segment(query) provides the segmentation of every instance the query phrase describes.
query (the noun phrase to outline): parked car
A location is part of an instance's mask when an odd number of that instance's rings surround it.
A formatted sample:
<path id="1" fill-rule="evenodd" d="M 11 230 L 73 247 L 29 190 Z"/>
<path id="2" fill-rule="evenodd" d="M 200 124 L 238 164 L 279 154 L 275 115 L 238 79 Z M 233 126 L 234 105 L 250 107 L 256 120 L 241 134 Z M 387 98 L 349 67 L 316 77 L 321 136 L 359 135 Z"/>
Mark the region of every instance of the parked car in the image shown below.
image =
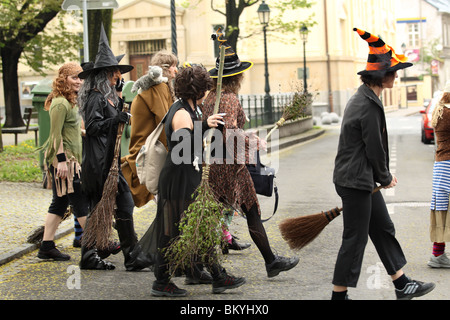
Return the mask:
<path id="1" fill-rule="evenodd" d="M 431 126 L 431 120 L 433 111 L 438 102 L 439 102 L 440 98 L 435 96 L 428 104 L 425 108 L 426 109 L 419 111 L 422 115 L 421 128 L 421 141 L 426 144 L 431 144 L 434 140 L 434 130 Z"/>

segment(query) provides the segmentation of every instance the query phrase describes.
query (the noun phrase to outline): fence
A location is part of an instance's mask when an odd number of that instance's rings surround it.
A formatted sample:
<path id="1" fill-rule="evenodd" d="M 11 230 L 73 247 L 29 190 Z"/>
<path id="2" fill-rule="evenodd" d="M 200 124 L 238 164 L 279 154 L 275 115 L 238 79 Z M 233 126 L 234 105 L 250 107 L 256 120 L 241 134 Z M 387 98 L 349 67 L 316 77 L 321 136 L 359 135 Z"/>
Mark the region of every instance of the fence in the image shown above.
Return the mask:
<path id="1" fill-rule="evenodd" d="M 271 95 L 272 109 L 272 116 L 268 117 L 264 109 L 265 97 L 264 95 L 240 95 L 239 98 L 241 105 L 243 108 L 245 113 L 249 119 L 244 128 L 244 129 L 255 128 L 260 126 L 272 124 L 280 119 L 283 113 L 284 107 L 292 101 L 295 93 L 285 93 L 281 94 Z"/>

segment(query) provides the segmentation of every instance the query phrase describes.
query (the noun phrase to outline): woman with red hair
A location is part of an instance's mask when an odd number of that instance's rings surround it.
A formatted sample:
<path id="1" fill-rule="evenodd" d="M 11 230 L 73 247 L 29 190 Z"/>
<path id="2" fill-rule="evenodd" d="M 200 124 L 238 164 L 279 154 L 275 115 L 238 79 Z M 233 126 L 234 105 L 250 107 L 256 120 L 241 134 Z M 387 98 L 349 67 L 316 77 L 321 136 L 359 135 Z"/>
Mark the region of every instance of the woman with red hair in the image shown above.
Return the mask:
<path id="1" fill-rule="evenodd" d="M 81 119 L 78 109 L 77 100 L 77 94 L 83 81 L 77 75 L 83 71 L 80 65 L 76 63 L 70 62 L 65 64 L 60 68 L 52 86 L 52 90 L 45 102 L 44 109 L 49 112 L 50 120 L 50 131 L 48 139 L 41 148 L 45 153 L 45 161 L 51 175 L 53 196 L 46 218 L 42 244 L 37 256 L 42 259 L 69 260 L 71 256 L 61 253 L 56 247 L 54 241 L 55 233 L 70 203 L 73 208 L 73 212 L 83 229 L 84 228 L 88 211 L 87 202 L 82 193 L 80 179 L 82 152 Z"/>

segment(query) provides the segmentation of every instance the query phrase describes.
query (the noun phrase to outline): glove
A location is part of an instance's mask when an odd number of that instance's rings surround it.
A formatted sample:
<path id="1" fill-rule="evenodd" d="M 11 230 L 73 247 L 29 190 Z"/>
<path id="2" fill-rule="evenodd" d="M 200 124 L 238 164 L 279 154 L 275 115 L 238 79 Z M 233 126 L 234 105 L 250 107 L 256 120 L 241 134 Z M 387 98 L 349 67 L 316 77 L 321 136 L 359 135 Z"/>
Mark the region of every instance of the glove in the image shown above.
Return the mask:
<path id="1" fill-rule="evenodd" d="M 116 123 L 128 123 L 130 116 L 130 114 L 125 112 L 120 111 L 116 117 L 116 119 L 115 117 Z"/>
<path id="2" fill-rule="evenodd" d="M 116 84 L 115 87 L 116 91 L 121 92 L 122 92 L 123 88 L 125 83 L 123 77 L 122 79 L 118 79 Z"/>

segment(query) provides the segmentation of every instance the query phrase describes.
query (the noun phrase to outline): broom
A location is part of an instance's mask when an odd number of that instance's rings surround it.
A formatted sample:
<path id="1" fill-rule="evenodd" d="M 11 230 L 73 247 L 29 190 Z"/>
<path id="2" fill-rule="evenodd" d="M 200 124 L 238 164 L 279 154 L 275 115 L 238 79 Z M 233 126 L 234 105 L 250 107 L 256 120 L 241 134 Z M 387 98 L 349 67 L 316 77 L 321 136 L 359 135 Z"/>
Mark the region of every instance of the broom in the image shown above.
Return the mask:
<path id="1" fill-rule="evenodd" d="M 33 244 L 40 244 L 43 238 L 44 230 L 45 230 L 45 226 L 41 226 L 37 228 L 34 231 L 29 234 L 27 238 L 27 242 Z M 62 219 L 62 221 L 65 221 L 68 217 L 72 215 L 73 210 L 72 206 L 69 206 Z"/>
<path id="2" fill-rule="evenodd" d="M 285 219 L 278 225 L 283 238 L 288 244 L 291 249 L 296 250 L 300 250 L 314 240 L 332 220 L 339 216 L 343 209 L 338 207 L 327 211 L 315 214 L 292 218 Z M 382 188 L 381 186 L 374 189 L 372 193 L 378 192 Z"/>
<path id="3" fill-rule="evenodd" d="M 184 212 L 179 225 L 180 235 L 172 241 L 170 245 L 165 250 L 164 254 L 168 262 L 170 271 L 173 275 L 179 267 L 185 267 L 199 261 L 211 264 L 211 260 L 212 248 L 216 247 L 222 242 L 223 209 L 223 205 L 216 201 L 209 184 L 210 152 L 212 136 L 215 128 L 211 128 L 208 133 L 205 149 L 206 151 L 205 164 L 202 171 L 202 178 L 200 183 L 193 196 L 194 200 Z M 225 52 L 224 40 L 221 39 L 222 33 L 216 39 L 221 42 L 220 51 L 218 77 L 216 93 L 216 99 L 213 114 L 217 114 L 220 103 Z M 213 34 L 213 41 L 216 37 Z"/>
<path id="4" fill-rule="evenodd" d="M 265 140 L 268 141 L 273 132 L 285 124 L 286 121 L 290 120 L 294 120 L 304 114 L 305 109 L 311 105 L 313 101 L 313 97 L 311 93 L 306 91 L 302 93 L 295 92 L 294 96 L 292 100 L 288 105 L 284 107 L 283 113 L 281 118 L 276 122 L 271 130 L 266 137 Z"/>
<path id="5" fill-rule="evenodd" d="M 125 123 L 119 123 L 114 152 L 114 156 L 107 179 L 106 180 L 103 187 L 102 198 L 96 205 L 88 217 L 82 239 L 83 246 L 90 247 L 95 247 L 100 250 L 103 250 L 108 248 L 110 244 L 110 240 L 112 233 L 117 191 L 118 191 L 118 167 L 119 163 L 118 161 L 120 150 L 121 139 Z M 123 112 L 128 112 L 129 104 L 124 104 Z"/>

